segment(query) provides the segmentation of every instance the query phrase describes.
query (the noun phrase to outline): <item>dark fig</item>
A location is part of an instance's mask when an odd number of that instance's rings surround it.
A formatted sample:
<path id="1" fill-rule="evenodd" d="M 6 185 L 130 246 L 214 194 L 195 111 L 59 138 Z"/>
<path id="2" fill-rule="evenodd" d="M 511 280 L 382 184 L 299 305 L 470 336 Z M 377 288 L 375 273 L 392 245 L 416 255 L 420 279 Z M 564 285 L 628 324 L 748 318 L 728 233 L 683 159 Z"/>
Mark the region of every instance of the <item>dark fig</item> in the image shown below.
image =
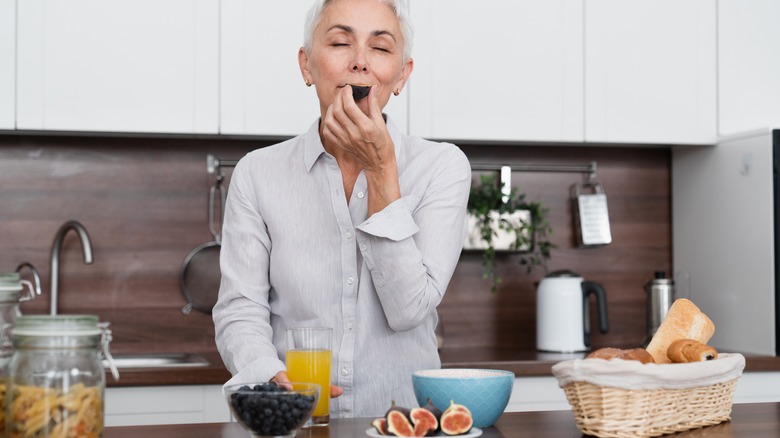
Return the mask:
<path id="1" fill-rule="evenodd" d="M 356 101 L 360 100 L 368 96 L 371 86 L 367 85 L 349 84 L 352 88 L 353 99 Z"/>
<path id="2" fill-rule="evenodd" d="M 442 411 L 432 402 L 431 398 L 427 398 L 427 403 L 423 408 L 429 411 L 434 415 L 438 422 L 442 414 Z"/>
<path id="3" fill-rule="evenodd" d="M 398 411 L 408 418 L 409 418 L 410 414 L 410 409 L 397 405 L 395 401 L 391 401 L 391 406 L 388 410 L 385 415 L 385 419 L 392 411 Z"/>
<path id="4" fill-rule="evenodd" d="M 414 436 L 416 437 L 429 436 L 435 434 L 439 427 L 439 423 L 438 420 L 432 412 L 425 408 L 413 408 L 410 412 L 411 421 L 414 426 Z"/>
<path id="5" fill-rule="evenodd" d="M 380 435 L 387 436 L 385 435 L 390 435 L 389 431 L 387 429 L 387 423 L 386 418 L 382 417 L 384 418 L 376 418 L 376 419 L 372 421 L 371 425 L 375 428 Z"/>

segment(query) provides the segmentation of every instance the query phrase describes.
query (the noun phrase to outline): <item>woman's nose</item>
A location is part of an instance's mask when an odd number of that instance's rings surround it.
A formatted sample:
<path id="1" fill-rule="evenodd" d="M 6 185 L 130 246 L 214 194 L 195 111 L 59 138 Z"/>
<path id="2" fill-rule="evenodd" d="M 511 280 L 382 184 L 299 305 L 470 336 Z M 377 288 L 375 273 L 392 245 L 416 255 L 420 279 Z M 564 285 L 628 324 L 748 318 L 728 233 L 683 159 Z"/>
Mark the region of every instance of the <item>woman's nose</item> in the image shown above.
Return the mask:
<path id="1" fill-rule="evenodd" d="M 355 71 L 359 71 L 366 72 L 367 70 L 367 66 L 363 63 L 355 63 L 352 68 L 354 72 Z"/>

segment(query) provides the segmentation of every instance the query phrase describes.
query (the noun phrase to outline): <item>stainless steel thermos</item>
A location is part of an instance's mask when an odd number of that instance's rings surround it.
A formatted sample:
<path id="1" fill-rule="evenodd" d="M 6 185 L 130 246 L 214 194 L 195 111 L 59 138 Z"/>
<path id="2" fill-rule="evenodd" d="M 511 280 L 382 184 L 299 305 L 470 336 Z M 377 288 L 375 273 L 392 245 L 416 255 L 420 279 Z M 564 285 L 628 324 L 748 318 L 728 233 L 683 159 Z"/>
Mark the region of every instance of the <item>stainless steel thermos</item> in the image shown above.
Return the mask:
<path id="1" fill-rule="evenodd" d="M 674 281 L 666 277 L 665 271 L 656 271 L 652 280 L 648 281 L 645 285 L 647 296 L 647 333 L 648 341 L 655 334 L 665 317 L 674 299 L 675 294 L 674 289 Z"/>

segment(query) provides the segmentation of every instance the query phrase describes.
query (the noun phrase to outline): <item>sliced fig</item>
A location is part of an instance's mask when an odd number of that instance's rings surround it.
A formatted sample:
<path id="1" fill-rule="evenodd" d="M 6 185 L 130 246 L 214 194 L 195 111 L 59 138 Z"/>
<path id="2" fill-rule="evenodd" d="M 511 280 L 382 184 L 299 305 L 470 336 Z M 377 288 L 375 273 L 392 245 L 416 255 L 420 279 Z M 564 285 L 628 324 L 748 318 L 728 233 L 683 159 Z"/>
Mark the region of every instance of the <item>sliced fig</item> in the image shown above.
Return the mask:
<path id="1" fill-rule="evenodd" d="M 447 435 L 458 435 L 467 433 L 471 428 L 473 424 L 473 418 L 471 412 L 467 407 L 451 401 L 451 405 L 445 410 L 441 417 L 439 422 L 441 431 Z"/>
<path id="2" fill-rule="evenodd" d="M 473 419 L 470 413 L 458 410 L 452 410 L 443 414 L 440 423 L 442 432 L 447 435 L 459 435 L 464 434 L 470 431 L 473 424 Z"/>
<path id="3" fill-rule="evenodd" d="M 383 418 L 377 418 L 372 421 L 371 425 L 376 429 L 379 434 L 384 436 L 389 435 L 390 435 L 389 431 L 387 429 L 387 423 L 386 418 L 382 417 Z"/>
<path id="4" fill-rule="evenodd" d="M 413 408 L 410 412 L 410 417 L 411 421 L 414 426 L 414 436 L 417 437 L 429 436 L 434 434 L 438 429 L 438 420 L 430 410 L 423 408 Z"/>
<path id="5" fill-rule="evenodd" d="M 472 414 L 471 413 L 469 409 L 465 406 L 460 404 L 455 403 L 452 399 L 451 402 L 450 406 L 446 409 L 442 415 L 446 414 L 449 411 L 459 411 L 466 412 L 470 415 Z"/>
<path id="6" fill-rule="evenodd" d="M 349 84 L 352 88 L 353 99 L 356 101 L 360 100 L 368 96 L 371 86 L 369 85 Z"/>
<path id="7" fill-rule="evenodd" d="M 388 432 L 397 436 L 406 437 L 414 436 L 414 428 L 409 419 L 404 413 L 398 410 L 391 410 L 386 414 L 387 430 Z"/>

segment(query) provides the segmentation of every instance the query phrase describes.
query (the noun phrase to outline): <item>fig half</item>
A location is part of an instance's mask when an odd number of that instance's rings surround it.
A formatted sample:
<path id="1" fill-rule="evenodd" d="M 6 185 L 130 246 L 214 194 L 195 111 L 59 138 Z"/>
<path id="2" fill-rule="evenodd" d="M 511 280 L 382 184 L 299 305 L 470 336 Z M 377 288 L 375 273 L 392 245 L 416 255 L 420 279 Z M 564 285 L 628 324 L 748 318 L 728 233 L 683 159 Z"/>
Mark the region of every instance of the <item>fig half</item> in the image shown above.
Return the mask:
<path id="1" fill-rule="evenodd" d="M 360 100 L 368 96 L 371 86 L 367 85 L 349 84 L 352 89 L 353 99 L 356 101 Z"/>

